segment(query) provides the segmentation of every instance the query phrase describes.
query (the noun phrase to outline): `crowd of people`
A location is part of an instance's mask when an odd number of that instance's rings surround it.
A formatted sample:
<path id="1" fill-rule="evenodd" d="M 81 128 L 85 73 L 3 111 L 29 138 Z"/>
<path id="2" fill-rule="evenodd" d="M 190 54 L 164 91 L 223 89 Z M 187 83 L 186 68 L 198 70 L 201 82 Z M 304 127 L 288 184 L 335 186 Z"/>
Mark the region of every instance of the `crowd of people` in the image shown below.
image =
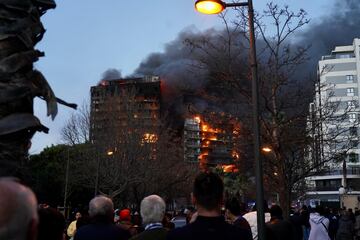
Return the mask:
<path id="1" fill-rule="evenodd" d="M 199 174 L 194 181 L 192 199 L 195 209 L 186 211 L 186 225 L 177 228 L 171 220 L 173 215 L 166 211 L 166 205 L 163 199 L 157 195 L 151 195 L 144 198 L 140 205 L 140 213 L 136 212 L 132 213 L 130 209 L 124 209 L 120 211 L 114 211 L 114 205 L 111 199 L 105 196 L 97 196 L 89 202 L 88 212 L 76 212 L 74 220 L 66 227 L 64 216 L 58 211 L 46 205 L 39 206 L 32 190 L 10 178 L 0 178 L 0 240 L 128 240 L 155 240 L 200 239 L 249 240 L 258 238 L 256 205 L 250 212 L 246 212 L 246 206 L 235 198 L 223 199 L 224 193 L 224 186 L 220 177 L 212 172 Z M 264 202 L 266 228 L 266 236 L 268 240 L 360 240 L 360 216 L 357 208 L 354 213 L 351 209 L 338 211 L 318 206 L 314 209 L 304 207 L 298 211 L 294 211 L 287 218 L 283 218 L 283 212 L 280 206 L 274 204 L 270 207 Z"/>

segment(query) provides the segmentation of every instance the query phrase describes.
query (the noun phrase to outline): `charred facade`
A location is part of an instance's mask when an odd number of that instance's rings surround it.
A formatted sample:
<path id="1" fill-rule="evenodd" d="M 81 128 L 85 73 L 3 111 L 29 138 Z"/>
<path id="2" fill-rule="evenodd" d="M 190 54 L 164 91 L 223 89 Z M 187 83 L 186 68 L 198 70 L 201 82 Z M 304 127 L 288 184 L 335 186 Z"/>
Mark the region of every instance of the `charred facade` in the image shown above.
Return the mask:
<path id="1" fill-rule="evenodd" d="M 161 95 L 160 77 L 151 76 L 141 78 L 133 78 L 110 80 L 103 80 L 96 86 L 91 87 L 91 102 L 90 133 L 90 141 L 94 144 L 102 144 L 115 146 L 122 142 L 125 137 L 138 135 L 143 142 L 155 142 L 157 139 L 157 133 L 160 123 Z"/>

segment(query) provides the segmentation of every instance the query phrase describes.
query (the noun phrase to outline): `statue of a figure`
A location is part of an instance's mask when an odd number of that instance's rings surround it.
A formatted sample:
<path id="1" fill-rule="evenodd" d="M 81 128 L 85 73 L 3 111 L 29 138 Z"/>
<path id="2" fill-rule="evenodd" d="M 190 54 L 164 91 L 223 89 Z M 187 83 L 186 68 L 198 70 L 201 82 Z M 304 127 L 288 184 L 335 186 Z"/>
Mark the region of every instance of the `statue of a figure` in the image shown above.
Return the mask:
<path id="1" fill-rule="evenodd" d="M 38 71 L 34 69 L 33 63 L 45 54 L 35 49 L 35 45 L 41 40 L 45 32 L 45 30 L 39 18 L 48 10 L 55 8 L 57 4 L 52 0 L 2 0 L 0 3 L 0 17 L 1 21 L 0 26 L 0 176 L 9 175 L 21 177 L 23 168 L 26 160 L 31 143 L 31 139 L 36 131 L 48 132 L 48 128 L 42 125 L 37 117 L 33 116 L 33 98 L 38 97 L 46 101 L 47 105 L 47 115 L 54 119 L 57 114 L 57 101 L 76 109 L 76 105 L 67 103 L 55 97 L 54 93 L 43 75 Z"/>

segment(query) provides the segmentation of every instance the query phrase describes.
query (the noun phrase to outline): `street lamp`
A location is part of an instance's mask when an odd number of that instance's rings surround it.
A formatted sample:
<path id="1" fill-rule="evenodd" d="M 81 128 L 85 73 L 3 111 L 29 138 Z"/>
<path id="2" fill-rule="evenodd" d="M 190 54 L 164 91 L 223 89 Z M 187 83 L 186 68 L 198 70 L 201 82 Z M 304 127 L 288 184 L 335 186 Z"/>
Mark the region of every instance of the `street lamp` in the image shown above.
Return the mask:
<path id="1" fill-rule="evenodd" d="M 97 195 L 99 191 L 99 181 L 100 175 L 99 177 L 100 173 L 100 154 L 98 154 L 97 159 L 97 161 L 96 176 L 95 183 L 94 196 L 98 196 Z M 114 149 L 110 149 L 106 151 L 106 155 L 110 157 L 111 155 L 112 157 L 117 149 L 115 147 Z"/>
<path id="2" fill-rule="evenodd" d="M 272 149 L 269 147 L 263 147 L 262 150 L 263 152 L 268 153 L 272 152 Z"/>
<path id="3" fill-rule="evenodd" d="M 216 14 L 221 12 L 227 7 L 240 7 L 247 6 L 248 10 L 249 35 L 250 39 L 250 58 L 251 62 L 252 84 L 252 93 L 253 115 L 254 144 L 254 154 L 256 166 L 255 165 L 256 175 L 256 195 L 257 215 L 258 237 L 259 240 L 266 240 L 265 231 L 264 204 L 263 185 L 263 179 L 262 160 L 260 154 L 260 139 L 259 116 L 259 108 L 258 85 L 257 67 L 256 52 L 254 26 L 254 12 L 252 0 L 248 0 L 247 2 L 231 3 L 226 3 L 220 0 L 197 0 L 195 4 L 196 10 L 202 13 L 209 14 Z"/>

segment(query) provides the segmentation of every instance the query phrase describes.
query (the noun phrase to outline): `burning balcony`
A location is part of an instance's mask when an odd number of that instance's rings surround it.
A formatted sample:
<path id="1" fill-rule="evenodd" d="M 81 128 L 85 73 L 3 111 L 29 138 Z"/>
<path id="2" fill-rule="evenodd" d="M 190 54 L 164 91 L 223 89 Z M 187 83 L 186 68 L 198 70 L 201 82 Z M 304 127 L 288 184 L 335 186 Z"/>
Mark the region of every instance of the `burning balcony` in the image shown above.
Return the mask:
<path id="1" fill-rule="evenodd" d="M 236 140 L 240 133 L 240 129 L 238 121 L 229 115 L 212 113 L 206 116 L 194 116 L 185 120 L 184 133 L 184 153 L 185 161 L 192 162 L 198 162 L 201 169 L 205 169 L 211 166 L 220 166 L 224 167 L 224 171 L 234 171 L 235 167 L 234 163 L 239 160 L 240 156 L 236 149 Z"/>

